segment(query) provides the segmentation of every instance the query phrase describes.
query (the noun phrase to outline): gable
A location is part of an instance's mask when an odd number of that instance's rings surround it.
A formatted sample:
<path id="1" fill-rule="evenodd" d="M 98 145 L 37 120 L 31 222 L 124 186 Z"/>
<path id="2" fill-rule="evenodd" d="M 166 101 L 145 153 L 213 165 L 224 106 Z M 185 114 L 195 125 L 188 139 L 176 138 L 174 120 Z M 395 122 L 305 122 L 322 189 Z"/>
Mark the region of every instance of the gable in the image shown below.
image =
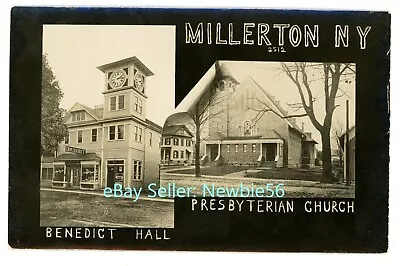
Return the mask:
<path id="1" fill-rule="evenodd" d="M 97 121 L 98 119 L 96 116 L 94 111 L 87 107 L 79 103 L 75 103 L 71 108 L 66 114 L 64 117 L 64 122 L 67 123 L 81 122 L 92 121 Z"/>

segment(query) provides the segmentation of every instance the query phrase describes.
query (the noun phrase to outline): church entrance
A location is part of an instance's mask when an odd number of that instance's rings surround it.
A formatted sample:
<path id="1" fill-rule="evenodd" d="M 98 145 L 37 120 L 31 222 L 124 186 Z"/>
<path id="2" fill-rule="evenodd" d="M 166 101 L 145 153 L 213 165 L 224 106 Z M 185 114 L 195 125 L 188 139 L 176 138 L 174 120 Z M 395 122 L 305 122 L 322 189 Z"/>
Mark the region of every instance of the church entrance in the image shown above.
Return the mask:
<path id="1" fill-rule="evenodd" d="M 276 150 L 277 144 L 275 143 L 269 143 L 265 144 L 262 145 L 265 145 L 265 160 L 268 161 L 274 161 L 276 156 Z"/>
<path id="2" fill-rule="evenodd" d="M 206 148 L 210 149 L 210 161 L 214 161 L 218 155 L 218 144 L 210 144 L 212 145 L 207 145 L 208 147 Z"/>

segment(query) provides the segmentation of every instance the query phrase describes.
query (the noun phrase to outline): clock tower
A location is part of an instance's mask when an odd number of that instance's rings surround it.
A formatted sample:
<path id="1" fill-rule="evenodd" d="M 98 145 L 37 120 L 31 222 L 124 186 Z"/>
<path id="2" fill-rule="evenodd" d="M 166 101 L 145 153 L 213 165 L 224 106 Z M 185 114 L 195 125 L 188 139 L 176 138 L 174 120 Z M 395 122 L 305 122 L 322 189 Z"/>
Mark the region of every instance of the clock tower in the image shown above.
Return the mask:
<path id="1" fill-rule="evenodd" d="M 147 96 L 146 93 L 146 81 L 147 77 L 154 75 L 152 71 L 147 68 L 137 57 L 133 56 L 97 67 L 104 73 L 105 79 L 103 94 L 104 94 L 104 119 L 116 117 L 130 116 L 134 115 L 140 119 L 145 119 L 145 109 Z"/>

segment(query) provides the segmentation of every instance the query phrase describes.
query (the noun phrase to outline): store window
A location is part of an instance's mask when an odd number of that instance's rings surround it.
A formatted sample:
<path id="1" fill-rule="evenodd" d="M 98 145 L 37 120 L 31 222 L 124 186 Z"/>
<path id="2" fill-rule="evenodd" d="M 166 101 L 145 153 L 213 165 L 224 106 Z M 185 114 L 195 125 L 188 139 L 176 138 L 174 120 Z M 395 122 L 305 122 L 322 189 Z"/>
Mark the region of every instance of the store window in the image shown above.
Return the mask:
<path id="1" fill-rule="evenodd" d="M 82 178 L 81 182 L 88 183 L 94 183 L 95 181 L 95 166 L 93 165 L 83 165 L 82 168 Z"/>
<path id="2" fill-rule="evenodd" d="M 54 168 L 54 177 L 53 181 L 64 181 L 64 165 L 55 165 Z"/>

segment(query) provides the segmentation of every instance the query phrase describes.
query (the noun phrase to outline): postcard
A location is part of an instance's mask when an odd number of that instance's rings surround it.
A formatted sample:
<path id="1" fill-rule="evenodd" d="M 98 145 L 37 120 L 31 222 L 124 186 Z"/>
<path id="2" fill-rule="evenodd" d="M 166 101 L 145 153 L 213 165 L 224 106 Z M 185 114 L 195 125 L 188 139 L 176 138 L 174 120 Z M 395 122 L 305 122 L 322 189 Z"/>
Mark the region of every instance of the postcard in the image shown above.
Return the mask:
<path id="1" fill-rule="evenodd" d="M 9 194 L 9 245 L 14 248 L 70 248 L 93 249 L 302 252 L 386 252 L 388 245 L 389 111 L 390 16 L 389 12 L 234 9 L 82 8 L 14 7 L 11 13 Z"/>

